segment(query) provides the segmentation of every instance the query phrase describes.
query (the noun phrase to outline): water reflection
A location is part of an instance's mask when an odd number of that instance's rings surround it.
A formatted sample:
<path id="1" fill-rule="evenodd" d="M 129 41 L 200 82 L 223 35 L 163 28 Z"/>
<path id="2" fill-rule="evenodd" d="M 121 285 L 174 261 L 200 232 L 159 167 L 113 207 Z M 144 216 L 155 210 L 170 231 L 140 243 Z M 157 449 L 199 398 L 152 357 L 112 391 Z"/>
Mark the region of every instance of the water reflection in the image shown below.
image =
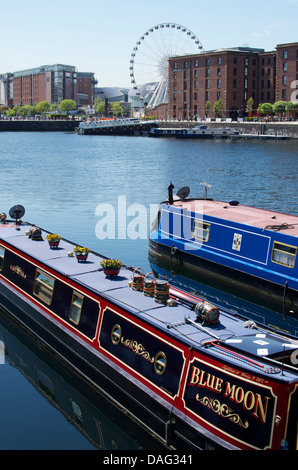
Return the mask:
<path id="1" fill-rule="evenodd" d="M 294 335 L 298 337 L 298 321 L 288 315 L 284 318 L 282 309 L 279 311 L 273 310 L 272 306 L 265 303 L 256 304 L 251 302 L 251 298 L 243 293 L 237 292 L 237 296 L 234 295 L 232 285 L 230 288 L 228 283 L 224 285 L 211 278 L 207 279 L 193 272 L 189 273 L 178 265 L 161 259 L 149 254 L 148 259 L 150 263 L 152 271 L 157 278 L 167 278 L 172 285 L 186 291 L 197 295 L 224 308 L 235 311 L 242 315 L 260 323 Z"/>
<path id="2" fill-rule="evenodd" d="M 20 415 L 14 417 L 11 423 L 11 428 L 7 425 L 0 427 L 0 448 L 5 449 L 42 449 L 46 448 L 116 450 L 165 449 L 158 441 L 149 435 L 139 426 L 113 405 L 103 396 L 93 389 L 58 360 L 53 358 L 45 349 L 35 343 L 9 319 L 0 310 L 0 341 L 5 350 L 5 356 L 1 366 L 2 385 L 4 380 L 7 388 L 16 386 L 8 380 L 9 374 L 5 373 L 4 368 L 10 366 L 20 373 L 35 389 L 59 414 L 60 425 L 57 431 L 57 421 L 53 424 L 56 440 L 51 440 L 52 424 L 48 421 L 51 414 L 45 409 L 45 405 L 35 393 L 34 403 L 30 403 L 32 393 L 23 393 L 26 386 L 22 385 L 22 396 L 14 406 L 16 411 L 20 406 Z M 36 416 L 31 416 L 31 423 L 24 422 L 21 415 L 22 410 L 29 409 L 33 405 L 35 414 L 39 410 L 38 418 L 42 424 L 43 435 L 36 436 L 32 439 L 28 435 L 33 435 L 31 427 L 37 420 Z M 22 433 L 17 428 L 21 421 Z M 57 443 L 59 432 L 61 441 Z M 82 439 L 78 436 L 77 432 L 81 434 Z"/>

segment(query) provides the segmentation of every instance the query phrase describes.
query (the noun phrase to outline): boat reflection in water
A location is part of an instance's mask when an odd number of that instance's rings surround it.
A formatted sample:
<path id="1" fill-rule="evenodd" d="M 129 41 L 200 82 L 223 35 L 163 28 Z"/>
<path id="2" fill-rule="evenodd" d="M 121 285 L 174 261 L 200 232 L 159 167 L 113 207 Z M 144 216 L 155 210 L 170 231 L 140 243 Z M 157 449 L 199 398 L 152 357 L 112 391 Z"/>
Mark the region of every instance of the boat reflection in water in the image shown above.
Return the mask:
<path id="1" fill-rule="evenodd" d="M 152 272 L 156 278 L 167 279 L 171 285 L 200 297 L 208 299 L 210 302 L 219 304 L 230 310 L 235 310 L 252 319 L 252 320 L 270 327 L 298 337 L 298 323 L 296 319 L 288 315 L 284 316 L 279 312 L 274 309 L 275 305 L 271 305 L 267 302 L 262 303 L 259 301 L 255 304 L 253 297 L 240 292 L 235 293 L 233 286 L 229 287 L 227 283 L 222 284 L 220 281 L 189 270 L 184 268 L 182 264 L 178 262 L 175 256 L 168 260 L 159 256 L 149 253 L 148 258 Z"/>
<path id="2" fill-rule="evenodd" d="M 2 360 L 5 352 L 5 361 L 18 370 L 52 406 L 56 408 L 90 443 L 96 450 L 135 450 L 150 449 L 161 450 L 166 448 L 129 418 L 118 408 L 97 391 L 96 392 L 83 379 L 78 376 L 63 363 L 53 359 L 49 352 L 39 345 L 33 342 L 31 338 L 0 311 L 0 342 L 2 347 L 1 354 Z M 52 448 L 57 447 L 53 441 Z"/>

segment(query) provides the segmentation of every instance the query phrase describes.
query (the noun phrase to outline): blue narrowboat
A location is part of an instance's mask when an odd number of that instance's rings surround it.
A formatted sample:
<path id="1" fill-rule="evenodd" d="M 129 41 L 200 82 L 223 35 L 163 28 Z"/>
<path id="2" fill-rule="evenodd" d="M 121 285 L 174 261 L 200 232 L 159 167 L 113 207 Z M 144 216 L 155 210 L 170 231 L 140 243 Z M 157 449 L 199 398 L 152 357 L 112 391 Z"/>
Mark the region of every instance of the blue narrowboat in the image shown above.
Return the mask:
<path id="1" fill-rule="evenodd" d="M 23 206 L 15 206 L 10 211 L 11 220 L 1 213 L 0 234 L 0 306 L 8 317 L 20 325 L 37 342 L 42 345 L 96 390 L 103 392 L 131 418 L 170 449 L 219 449 L 234 450 L 297 449 L 298 435 L 298 339 L 289 335 L 281 334 L 207 301 L 168 285 L 166 280 L 153 278 L 138 268 L 134 269 L 123 266 L 117 276 L 103 271 L 102 264 L 106 257 L 91 251 L 84 260 L 70 255 L 88 250 L 62 238 L 58 245 L 50 246 L 48 240 L 55 237 L 47 231 L 21 220 L 24 214 Z"/>
<path id="2" fill-rule="evenodd" d="M 298 316 L 298 263 L 297 259 L 298 239 L 298 216 L 242 205 L 237 201 L 223 202 L 207 198 L 207 188 L 202 199 L 189 198 L 189 188 L 185 187 L 178 190 L 177 197 L 173 196 L 173 185 L 170 184 L 168 201 L 161 203 L 157 218 L 151 229 L 149 240 L 149 253 L 157 259 L 169 260 L 174 266 L 180 266 L 189 273 L 199 273 L 205 280 L 212 279 L 233 288 L 235 293 L 246 293 L 256 302 L 260 301 L 270 304 L 285 315 Z"/>

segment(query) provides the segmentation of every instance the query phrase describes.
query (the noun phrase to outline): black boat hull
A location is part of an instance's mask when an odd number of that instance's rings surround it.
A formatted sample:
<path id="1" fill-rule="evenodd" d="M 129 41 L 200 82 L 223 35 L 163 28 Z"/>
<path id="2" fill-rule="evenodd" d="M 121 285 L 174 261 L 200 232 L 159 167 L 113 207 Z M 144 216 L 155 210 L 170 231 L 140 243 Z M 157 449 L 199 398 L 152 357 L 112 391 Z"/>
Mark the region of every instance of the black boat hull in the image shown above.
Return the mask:
<path id="1" fill-rule="evenodd" d="M 98 390 L 117 407 L 150 434 L 156 437 L 166 448 L 179 450 L 228 449 L 234 449 L 234 447 L 217 440 L 216 436 L 203 429 L 196 429 L 194 442 L 194 430 L 188 422 L 184 415 L 172 414 L 172 406 L 160 397 L 151 392 L 145 391 L 140 383 L 135 384 L 127 377 L 125 372 L 98 352 L 93 350 L 65 331 L 53 319 L 49 320 L 42 311 L 14 291 L 8 286 L 1 284 L 0 297 L 0 307 L 4 312 L 30 335 L 34 341 L 38 342 L 52 353 L 55 358 L 61 361 L 82 378 L 91 386 Z"/>

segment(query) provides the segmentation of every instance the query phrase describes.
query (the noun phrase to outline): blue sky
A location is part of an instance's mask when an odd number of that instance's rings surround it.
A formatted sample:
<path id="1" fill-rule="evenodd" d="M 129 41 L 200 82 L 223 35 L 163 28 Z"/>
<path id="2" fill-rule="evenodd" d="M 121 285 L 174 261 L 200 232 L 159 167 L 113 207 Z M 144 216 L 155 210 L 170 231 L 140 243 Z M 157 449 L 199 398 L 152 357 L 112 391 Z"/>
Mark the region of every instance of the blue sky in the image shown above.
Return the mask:
<path id="1" fill-rule="evenodd" d="M 52 0 L 48 2 L 41 0 L 0 0 L 1 24 L 0 57 L 0 73 L 13 72 L 42 65 L 59 63 L 76 66 L 79 71 L 94 72 L 98 81 L 98 86 L 130 86 L 129 68 L 130 56 L 137 39 L 150 28 L 161 23 L 176 23 L 184 26 L 194 33 L 202 43 L 204 50 L 246 45 L 272 51 L 278 43 L 298 42 L 297 20 L 298 14 L 298 0 L 184 0 L 85 0 Z"/>

